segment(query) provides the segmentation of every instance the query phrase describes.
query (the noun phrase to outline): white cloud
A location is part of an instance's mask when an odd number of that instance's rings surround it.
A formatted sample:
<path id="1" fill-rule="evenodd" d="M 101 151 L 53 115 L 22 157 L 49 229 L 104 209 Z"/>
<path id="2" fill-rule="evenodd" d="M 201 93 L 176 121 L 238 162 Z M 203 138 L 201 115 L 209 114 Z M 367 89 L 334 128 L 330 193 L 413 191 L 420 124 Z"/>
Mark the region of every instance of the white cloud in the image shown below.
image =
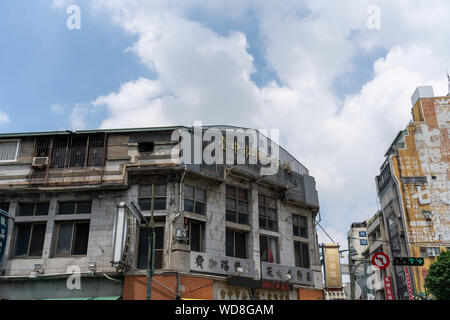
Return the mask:
<path id="1" fill-rule="evenodd" d="M 76 103 L 73 105 L 73 109 L 69 118 L 71 129 L 76 130 L 82 130 L 87 128 L 87 124 L 85 120 L 86 116 L 88 116 L 88 114 L 92 112 L 89 107 L 89 105 L 81 103 Z"/>
<path id="2" fill-rule="evenodd" d="M 323 225 L 336 231 L 340 238 L 345 234 L 351 222 L 364 219 L 375 213 L 377 206 L 374 179 L 383 160 L 384 153 L 397 132 L 403 129 L 410 119 L 410 97 L 417 85 L 432 84 L 437 94 L 446 95 L 444 72 L 450 52 L 450 46 L 444 41 L 450 30 L 446 15 L 450 5 L 445 1 L 432 1 L 414 5 L 405 1 L 377 1 L 381 11 L 381 30 L 366 29 L 367 9 L 373 1 L 340 1 L 338 6 L 327 1 L 304 2 L 300 1 L 199 1 L 124 1 L 97 1 L 97 8 L 105 7 L 119 25 L 139 38 L 131 49 L 144 64 L 157 75 L 155 79 L 142 78 L 122 84 L 118 90 L 95 100 L 92 105 L 106 107 L 109 113 L 101 127 L 151 126 L 175 124 L 192 125 L 194 120 L 201 120 L 206 124 L 228 124 L 281 129 L 282 144 L 305 165 L 316 179 L 322 211 Z M 259 36 L 264 44 L 262 56 L 280 81 L 274 81 L 263 87 L 258 87 L 251 79 L 251 75 L 258 70 L 249 51 L 247 36 L 237 28 L 230 29 L 226 35 L 216 33 L 206 23 L 189 19 L 187 14 L 200 8 L 205 13 L 222 21 L 243 22 L 250 10 L 257 18 Z M 359 71 L 355 62 L 358 54 L 374 54 L 377 50 L 388 54 L 364 63 L 373 65 L 373 75 L 356 93 L 347 94 L 342 101 L 334 93 L 336 81 L 349 76 L 349 69 Z"/>
<path id="3" fill-rule="evenodd" d="M 11 121 L 8 114 L 0 110 L 0 125 L 4 125 L 10 123 Z"/>

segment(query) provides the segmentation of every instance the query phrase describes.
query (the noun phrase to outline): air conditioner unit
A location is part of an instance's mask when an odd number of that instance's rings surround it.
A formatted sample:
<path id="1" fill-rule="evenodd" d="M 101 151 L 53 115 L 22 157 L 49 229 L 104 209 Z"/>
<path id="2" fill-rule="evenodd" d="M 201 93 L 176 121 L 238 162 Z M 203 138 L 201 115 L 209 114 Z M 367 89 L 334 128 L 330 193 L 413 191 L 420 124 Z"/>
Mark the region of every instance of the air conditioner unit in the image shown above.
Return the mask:
<path id="1" fill-rule="evenodd" d="M 32 166 L 35 167 L 40 167 L 47 166 L 49 161 L 49 158 L 47 157 L 33 157 Z"/>
<path id="2" fill-rule="evenodd" d="M 432 257 L 436 256 L 435 252 L 434 251 L 431 251 L 427 252 L 428 257 L 429 256 L 433 256 Z"/>

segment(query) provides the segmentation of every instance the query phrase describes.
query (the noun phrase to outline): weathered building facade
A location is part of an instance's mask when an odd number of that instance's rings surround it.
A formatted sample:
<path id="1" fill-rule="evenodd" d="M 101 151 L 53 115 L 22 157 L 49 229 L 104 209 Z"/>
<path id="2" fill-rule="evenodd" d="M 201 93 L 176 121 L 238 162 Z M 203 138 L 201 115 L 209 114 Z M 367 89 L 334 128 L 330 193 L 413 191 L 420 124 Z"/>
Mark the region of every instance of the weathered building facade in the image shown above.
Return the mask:
<path id="1" fill-rule="evenodd" d="M 193 133 L 194 128 L 183 127 L 4 134 L 0 135 L 0 205 L 11 218 L 4 256 L 0 264 L 0 299 L 34 299 L 108 297 L 128 299 L 145 299 L 147 286 L 148 228 L 130 215 L 127 220 L 127 235 L 120 264 L 112 264 L 117 232 L 116 228 L 118 205 L 136 203 L 145 217 L 150 217 L 153 202 L 155 221 L 155 272 L 152 290 L 152 299 L 194 298 L 199 299 L 323 299 L 322 275 L 320 266 L 315 221 L 319 206 L 314 180 L 300 163 L 281 147 L 277 158 L 278 171 L 271 175 L 260 175 L 261 164 L 193 164 L 183 161 L 181 146 L 181 131 Z M 252 150 L 245 145 L 247 161 Z M 220 133 L 231 127 L 218 127 Z M 226 144 L 236 146 L 237 140 Z"/>
<path id="2" fill-rule="evenodd" d="M 380 175 L 376 177 L 377 190 L 380 201 L 390 246 L 391 262 L 396 257 L 406 256 L 424 257 L 424 267 L 412 267 L 394 266 L 396 276 L 394 280 L 397 291 L 397 299 L 410 299 L 416 295 L 421 295 L 425 294 L 424 284 L 428 268 L 435 260 L 441 250 L 446 250 L 450 244 L 450 143 L 449 139 L 450 107 L 450 96 L 434 97 L 433 87 L 418 87 L 412 97 L 412 120 L 405 130 L 399 132 L 385 155 L 386 159 L 380 170 Z M 411 288 L 407 288 L 408 276 L 412 284 Z"/>

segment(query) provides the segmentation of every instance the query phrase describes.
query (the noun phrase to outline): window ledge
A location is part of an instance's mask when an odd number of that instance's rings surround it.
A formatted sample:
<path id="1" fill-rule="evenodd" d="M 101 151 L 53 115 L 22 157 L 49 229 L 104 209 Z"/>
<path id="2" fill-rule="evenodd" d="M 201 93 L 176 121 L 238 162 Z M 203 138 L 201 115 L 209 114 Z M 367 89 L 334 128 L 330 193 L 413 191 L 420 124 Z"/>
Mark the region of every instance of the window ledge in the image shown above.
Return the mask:
<path id="1" fill-rule="evenodd" d="M 234 222 L 226 221 L 226 227 L 231 229 L 245 231 L 251 231 L 251 227 L 250 225 L 246 225 L 240 224 Z"/>
<path id="2" fill-rule="evenodd" d="M 54 221 L 64 221 L 83 220 L 90 220 L 91 218 L 91 214 L 69 214 L 65 215 L 55 215 Z"/>

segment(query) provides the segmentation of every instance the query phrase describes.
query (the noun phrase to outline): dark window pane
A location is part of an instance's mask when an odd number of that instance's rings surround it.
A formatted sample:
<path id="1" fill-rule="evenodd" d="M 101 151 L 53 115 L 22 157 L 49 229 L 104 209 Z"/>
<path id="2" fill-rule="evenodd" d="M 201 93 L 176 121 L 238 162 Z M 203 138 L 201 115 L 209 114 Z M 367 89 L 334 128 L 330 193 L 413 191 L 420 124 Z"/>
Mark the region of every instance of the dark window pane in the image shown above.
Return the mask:
<path id="1" fill-rule="evenodd" d="M 230 210 L 226 210 L 226 221 L 235 222 L 236 222 L 236 212 Z"/>
<path id="2" fill-rule="evenodd" d="M 259 206 L 259 210 L 258 212 L 260 217 L 265 217 L 265 207 Z"/>
<path id="3" fill-rule="evenodd" d="M 272 208 L 276 208 L 276 200 L 274 198 L 268 197 L 267 198 L 267 207 Z"/>
<path id="4" fill-rule="evenodd" d="M 227 230 L 226 233 L 226 256 L 234 257 L 233 247 L 234 249 L 234 241 L 233 237 L 234 233 L 233 231 Z"/>
<path id="5" fill-rule="evenodd" d="M 265 199 L 264 195 L 258 194 L 258 205 L 261 206 L 265 206 Z"/>
<path id="6" fill-rule="evenodd" d="M 86 214 L 91 213 L 92 205 L 92 201 L 84 201 L 82 202 L 78 202 L 77 205 L 77 213 L 80 214 Z"/>
<path id="7" fill-rule="evenodd" d="M 138 146 L 139 152 L 145 153 L 148 152 L 152 152 L 154 148 L 154 142 L 152 141 L 148 141 L 150 142 L 142 142 L 138 143 Z"/>
<path id="8" fill-rule="evenodd" d="M 69 214 L 75 214 L 75 202 L 61 202 L 60 204 L 59 213 L 60 215 Z"/>
<path id="9" fill-rule="evenodd" d="M 138 255 L 138 269 L 147 269 L 148 265 L 148 236 L 149 230 L 146 228 L 140 228 L 139 236 Z"/>
<path id="10" fill-rule="evenodd" d="M 226 189 L 226 195 L 232 197 L 236 198 L 236 188 L 234 187 L 228 186 L 227 184 Z"/>
<path id="11" fill-rule="evenodd" d="M 185 198 L 184 201 L 184 211 L 190 212 L 194 212 L 194 201 Z"/>
<path id="12" fill-rule="evenodd" d="M 261 261 L 269 262 L 268 261 L 268 240 L 266 236 L 260 236 L 260 249 Z"/>
<path id="13" fill-rule="evenodd" d="M 260 217 L 259 220 L 259 227 L 263 229 L 266 229 L 266 219 Z"/>
<path id="14" fill-rule="evenodd" d="M 36 206 L 35 215 L 48 215 L 49 208 L 49 204 L 48 202 L 46 203 L 37 203 Z"/>
<path id="15" fill-rule="evenodd" d="M 302 251 L 303 259 L 302 257 L 303 263 L 303 267 L 305 268 L 309 268 L 309 258 L 308 245 L 306 244 L 302 244 Z"/>
<path id="16" fill-rule="evenodd" d="M 201 250 L 201 238 L 200 240 L 201 235 L 200 224 L 191 222 L 190 228 L 189 233 L 190 231 L 190 245 L 191 251 L 195 251 L 200 252 Z"/>
<path id="17" fill-rule="evenodd" d="M 277 221 L 267 220 L 267 226 L 268 230 L 275 231 L 277 231 L 278 230 L 277 225 Z"/>
<path id="18" fill-rule="evenodd" d="M 229 209 L 236 210 L 236 200 L 228 198 L 226 198 L 226 208 Z"/>
<path id="19" fill-rule="evenodd" d="M 235 234 L 235 243 L 236 257 L 239 258 L 247 258 L 247 253 L 246 238 L 245 233 L 241 233 L 237 232 Z"/>
<path id="20" fill-rule="evenodd" d="M 85 255 L 87 252 L 88 245 L 89 231 L 89 223 L 79 223 L 75 224 L 75 233 L 73 249 L 72 255 Z"/>
<path id="21" fill-rule="evenodd" d="M 299 228 L 297 226 L 293 225 L 293 235 L 295 236 L 299 236 Z"/>
<path id="22" fill-rule="evenodd" d="M 154 256 L 155 260 L 154 265 L 155 269 L 162 269 L 163 251 L 161 250 L 155 250 L 155 254 Z"/>
<path id="23" fill-rule="evenodd" d="M 163 198 L 155 198 L 154 201 L 154 210 L 165 210 L 166 208 L 166 199 L 165 197 Z"/>
<path id="24" fill-rule="evenodd" d="M 163 248 L 164 238 L 164 227 L 155 227 L 155 249 L 161 249 Z"/>
<path id="25" fill-rule="evenodd" d="M 166 196 L 166 185 L 164 184 L 162 185 L 154 185 L 154 196 L 157 197 L 159 196 L 164 197 Z M 151 187 L 150 185 L 150 189 L 151 191 Z"/>
<path id="26" fill-rule="evenodd" d="M 206 191 L 201 189 L 196 188 L 195 193 L 195 199 L 202 202 L 206 202 Z"/>
<path id="27" fill-rule="evenodd" d="M 46 226 L 45 224 L 35 224 L 37 225 L 33 225 L 31 239 L 30 245 L 29 256 L 42 256 L 43 247 L 44 243 L 45 236 Z"/>
<path id="28" fill-rule="evenodd" d="M 240 212 L 247 213 L 248 211 L 248 203 L 243 201 L 239 201 L 238 206 L 238 211 Z"/>
<path id="29" fill-rule="evenodd" d="M 307 229 L 305 228 L 300 228 L 300 234 L 301 236 L 306 238 L 308 237 L 307 233 Z"/>
<path id="30" fill-rule="evenodd" d="M 266 214 L 267 212 L 267 218 L 273 220 L 277 220 L 276 210 L 272 209 L 267 209 Z"/>
<path id="31" fill-rule="evenodd" d="M 294 248 L 295 262 L 295 266 L 298 267 L 302 267 L 302 259 L 300 243 L 298 242 L 294 242 Z"/>
<path id="32" fill-rule="evenodd" d="M 151 199 L 145 198 L 141 198 L 139 199 L 138 200 L 138 204 L 141 210 L 151 210 Z"/>
<path id="33" fill-rule="evenodd" d="M 205 204 L 200 202 L 196 202 L 195 207 L 195 213 L 205 215 L 206 207 L 206 205 Z"/>
<path id="34" fill-rule="evenodd" d="M 18 225 L 17 229 L 15 247 L 14 255 L 17 256 L 26 256 L 28 253 L 28 249 L 31 231 L 31 225 Z"/>
<path id="35" fill-rule="evenodd" d="M 248 224 L 248 215 L 246 214 L 239 213 L 238 216 L 238 223 L 243 224 Z"/>
<path id="36" fill-rule="evenodd" d="M 34 204 L 32 203 L 24 203 L 20 205 L 20 209 L 19 216 L 32 216 L 33 214 L 34 208 Z"/>
<path id="37" fill-rule="evenodd" d="M 239 189 L 238 189 L 238 198 L 241 200 L 246 200 L 248 199 L 247 194 L 247 190 Z"/>
<path id="38" fill-rule="evenodd" d="M 56 250 L 56 254 L 59 255 L 69 255 L 71 250 L 72 232 L 73 227 L 73 223 L 61 223 L 59 226 L 58 241 Z"/>
<path id="39" fill-rule="evenodd" d="M 190 199 L 194 199 L 194 188 L 190 186 L 186 185 L 184 187 L 184 195 L 185 197 Z"/>

